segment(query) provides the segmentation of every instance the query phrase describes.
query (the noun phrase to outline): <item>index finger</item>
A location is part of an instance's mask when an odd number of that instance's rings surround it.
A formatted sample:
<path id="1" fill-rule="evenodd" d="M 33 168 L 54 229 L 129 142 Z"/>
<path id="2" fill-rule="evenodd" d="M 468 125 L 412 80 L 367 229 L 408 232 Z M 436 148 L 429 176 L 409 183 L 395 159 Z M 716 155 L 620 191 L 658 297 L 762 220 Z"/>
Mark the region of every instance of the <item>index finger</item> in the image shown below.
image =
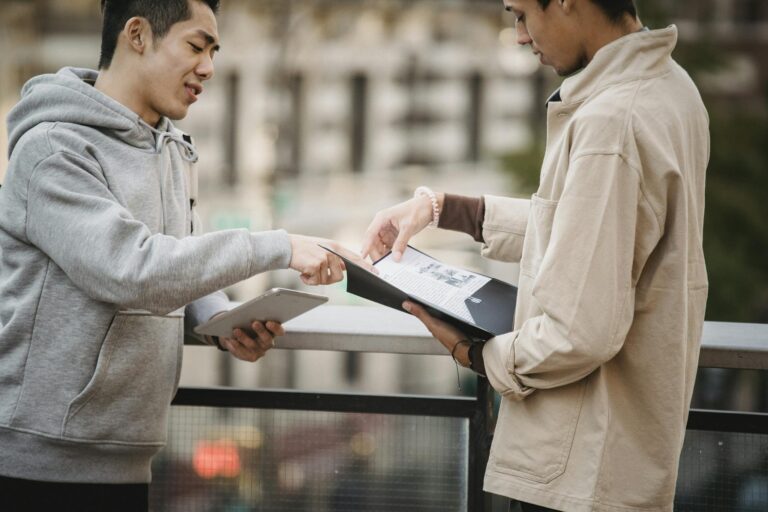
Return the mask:
<path id="1" fill-rule="evenodd" d="M 381 216 L 377 215 L 368 227 L 364 235 L 360 255 L 364 258 L 368 257 L 371 253 L 376 242 L 383 227 L 387 221 L 383 220 Z"/>
<path id="2" fill-rule="evenodd" d="M 399 232 L 397 237 L 392 247 L 393 256 L 396 262 L 400 262 L 406 249 L 407 249 L 408 243 L 413 234 L 413 227 L 409 224 L 404 224 Z"/>

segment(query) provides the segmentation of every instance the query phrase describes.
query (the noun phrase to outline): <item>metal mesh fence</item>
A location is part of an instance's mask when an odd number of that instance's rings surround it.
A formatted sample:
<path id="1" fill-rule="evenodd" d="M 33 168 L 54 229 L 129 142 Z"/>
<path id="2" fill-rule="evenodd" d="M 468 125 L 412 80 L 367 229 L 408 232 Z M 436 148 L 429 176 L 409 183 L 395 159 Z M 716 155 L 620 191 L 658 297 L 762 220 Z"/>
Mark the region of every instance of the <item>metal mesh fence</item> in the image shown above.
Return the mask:
<path id="1" fill-rule="evenodd" d="M 209 408 L 205 407 L 172 407 L 168 445 L 155 459 L 149 509 L 155 512 L 239 511 L 311 511 L 316 512 L 415 511 L 462 511 L 467 509 L 468 439 L 469 422 L 465 419 L 297 411 Z"/>
<path id="2" fill-rule="evenodd" d="M 155 459 L 150 497 L 150 511 L 159 512 L 311 511 L 316 512 L 417 511 L 467 511 L 469 423 L 466 419 L 365 414 L 176 406 L 172 408 L 168 445 Z M 688 430 L 681 458 L 675 512 L 768 512 L 768 435 Z"/>
<path id="3" fill-rule="evenodd" d="M 675 507 L 675 512 L 768 512 L 768 435 L 737 433 L 729 433 L 689 430 L 686 435 L 679 473 Z"/>

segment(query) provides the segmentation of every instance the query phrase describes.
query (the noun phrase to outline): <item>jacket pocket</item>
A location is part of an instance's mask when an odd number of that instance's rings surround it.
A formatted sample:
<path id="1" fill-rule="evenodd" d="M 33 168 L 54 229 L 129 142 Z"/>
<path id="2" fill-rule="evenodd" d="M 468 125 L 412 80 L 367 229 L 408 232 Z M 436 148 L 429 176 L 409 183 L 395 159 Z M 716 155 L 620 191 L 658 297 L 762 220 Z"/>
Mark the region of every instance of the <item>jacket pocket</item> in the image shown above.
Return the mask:
<path id="1" fill-rule="evenodd" d="M 522 256 L 520 264 L 521 272 L 531 277 L 536 276 L 550 241 L 554 216 L 558 202 L 542 198 L 534 193 L 531 199 L 531 209 L 525 235 Z"/>
<path id="2" fill-rule="evenodd" d="M 572 446 L 584 396 L 586 379 L 573 384 L 550 390 L 540 390 L 521 401 L 504 400 L 500 412 L 492 447 L 489 465 L 493 470 L 540 483 L 547 483 L 564 473 Z"/>
<path id="3" fill-rule="evenodd" d="M 136 443 L 161 443 L 165 441 L 168 410 L 175 391 L 180 361 L 180 349 L 183 318 L 119 313 L 115 318 L 102 344 L 94 372 L 88 384 L 69 404 L 62 429 L 62 435 L 69 438 Z"/>

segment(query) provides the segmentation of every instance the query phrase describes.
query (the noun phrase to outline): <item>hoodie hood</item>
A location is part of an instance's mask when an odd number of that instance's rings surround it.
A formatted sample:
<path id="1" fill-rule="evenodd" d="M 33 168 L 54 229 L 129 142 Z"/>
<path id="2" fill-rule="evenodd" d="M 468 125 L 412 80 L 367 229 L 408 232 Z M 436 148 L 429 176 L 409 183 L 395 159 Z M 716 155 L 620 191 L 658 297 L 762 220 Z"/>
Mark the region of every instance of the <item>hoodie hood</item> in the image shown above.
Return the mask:
<path id="1" fill-rule="evenodd" d="M 184 147 L 182 153 L 187 160 L 196 160 L 196 154 L 190 140 L 184 140 L 180 131 L 174 128 L 167 118 L 162 117 L 157 129 L 150 126 L 141 119 L 139 115 L 112 98 L 94 88 L 94 84 L 98 76 L 98 72 L 94 70 L 66 67 L 54 74 L 47 74 L 36 77 L 27 82 L 21 92 L 21 100 L 11 111 L 8 117 L 9 149 L 9 159 L 18 142 L 25 133 L 42 123 L 70 123 L 93 127 L 101 131 L 109 132 L 123 142 L 137 148 L 149 150 L 161 151 L 166 141 L 174 141 Z"/>

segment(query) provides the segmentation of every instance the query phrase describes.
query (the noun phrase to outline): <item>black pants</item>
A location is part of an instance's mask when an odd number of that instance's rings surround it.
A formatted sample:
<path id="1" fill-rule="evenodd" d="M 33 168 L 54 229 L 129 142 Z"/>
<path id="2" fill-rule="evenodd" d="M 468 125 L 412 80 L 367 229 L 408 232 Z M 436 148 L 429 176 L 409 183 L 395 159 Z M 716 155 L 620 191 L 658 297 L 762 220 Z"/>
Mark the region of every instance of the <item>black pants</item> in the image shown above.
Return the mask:
<path id="1" fill-rule="evenodd" d="M 537 505 L 525 503 L 523 502 L 519 502 L 521 508 L 523 512 L 558 512 L 553 509 L 551 509 Z M 514 507 L 511 504 L 510 508 Z"/>
<path id="2" fill-rule="evenodd" d="M 45 511 L 68 512 L 148 512 L 148 484 L 90 484 L 47 482 L 34 481 L 10 478 L 0 476 L 0 507 L 3 511 L 14 512 L 40 512 Z"/>

